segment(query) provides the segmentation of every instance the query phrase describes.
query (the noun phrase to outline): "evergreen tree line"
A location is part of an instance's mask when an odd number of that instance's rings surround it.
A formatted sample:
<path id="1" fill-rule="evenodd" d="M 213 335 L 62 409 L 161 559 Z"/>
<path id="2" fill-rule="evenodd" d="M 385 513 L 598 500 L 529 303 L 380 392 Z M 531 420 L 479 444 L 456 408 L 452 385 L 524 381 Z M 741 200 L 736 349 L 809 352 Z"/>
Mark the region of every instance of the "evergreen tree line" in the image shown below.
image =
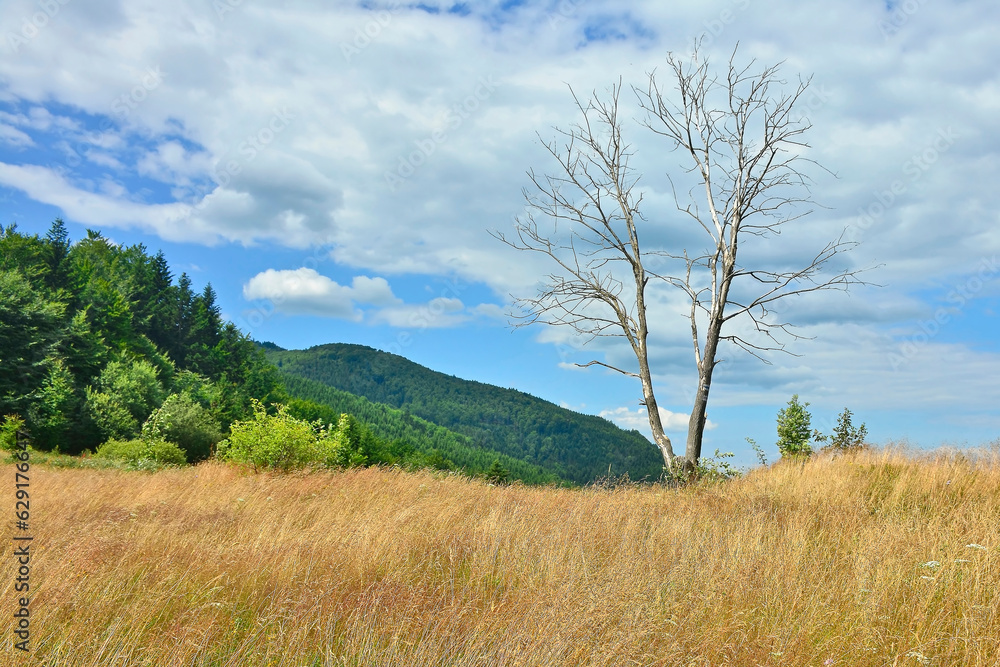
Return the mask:
<path id="1" fill-rule="evenodd" d="M 183 273 L 175 280 L 162 251 L 151 256 L 143 245 L 116 245 L 96 231 L 88 230 L 87 237 L 72 244 L 63 221 L 57 219 L 44 237 L 20 233 L 15 225 L 0 228 L 0 415 L 19 415 L 36 449 L 77 454 L 111 440 L 137 438 L 155 411 L 168 408 L 161 416 L 182 414 L 203 433 L 223 435 L 234 421 L 252 413 L 252 399 L 273 403 L 285 398 L 282 381 L 259 347 L 234 326 L 222 320 L 211 283 L 196 293 L 190 277 Z M 195 443 L 190 459 L 205 458 L 210 447 Z M 162 428 L 177 427 L 175 419 Z"/>
<path id="2" fill-rule="evenodd" d="M 278 369 L 267 360 L 262 347 L 222 318 L 211 283 L 196 293 L 187 273 L 175 278 L 162 252 L 151 256 L 143 245 L 119 246 L 91 229 L 86 238 L 72 244 L 63 221 L 57 219 L 44 237 L 22 234 L 14 224 L 0 230 L 0 429 L 28 431 L 35 449 L 74 454 L 96 449 L 96 455 L 131 462 L 185 463 L 208 458 L 217 446 L 225 458 L 286 468 L 289 462 L 349 465 L 396 465 L 456 470 L 504 481 L 509 477 L 531 483 L 556 482 L 558 476 L 515 458 L 476 448 L 468 438 L 399 410 L 295 377 L 287 378 L 297 398 L 290 399 Z"/>

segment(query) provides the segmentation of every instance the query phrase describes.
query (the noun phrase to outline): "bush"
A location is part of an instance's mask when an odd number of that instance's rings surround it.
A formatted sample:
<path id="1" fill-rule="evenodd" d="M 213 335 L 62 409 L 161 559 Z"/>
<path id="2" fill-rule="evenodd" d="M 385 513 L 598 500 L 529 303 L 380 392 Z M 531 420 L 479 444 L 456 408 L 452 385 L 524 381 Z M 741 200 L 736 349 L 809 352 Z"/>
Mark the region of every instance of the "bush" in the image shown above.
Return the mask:
<path id="1" fill-rule="evenodd" d="M 253 399 L 254 418 L 249 421 L 237 421 L 232 424 L 229 438 L 219 443 L 217 450 L 219 458 L 252 465 L 255 470 L 259 468 L 277 468 L 287 470 L 316 462 L 321 458 L 318 443 L 318 436 L 312 424 L 295 418 L 287 414 L 287 406 L 279 406 L 277 415 L 268 415 L 263 404 Z"/>
<path id="2" fill-rule="evenodd" d="M 852 418 L 853 414 L 846 406 L 844 410 L 838 418 L 838 422 L 830 439 L 830 444 L 823 448 L 828 449 L 843 451 L 862 448 L 865 444 L 865 439 L 867 436 L 867 429 L 864 423 L 859 427 L 854 427 L 852 423 Z"/>
<path id="3" fill-rule="evenodd" d="M 154 411 L 142 426 L 142 438 L 150 440 L 163 439 L 175 444 L 186 453 L 188 462 L 196 462 L 207 458 L 211 455 L 212 447 L 223 438 L 220 427 L 207 410 L 187 394 L 173 394 L 165 400 L 162 406 Z"/>
<path id="4" fill-rule="evenodd" d="M 336 425 L 325 425 L 319 420 L 310 422 L 290 416 L 287 405 L 277 405 L 277 414 L 269 415 L 259 401 L 253 399 L 254 419 L 249 421 L 237 421 L 232 424 L 230 437 L 218 444 L 217 455 L 223 459 L 252 465 L 255 470 L 259 468 L 276 468 L 286 470 L 309 465 L 324 465 L 330 467 L 349 467 L 365 465 L 368 460 L 367 452 L 379 444 L 367 427 L 350 415 L 341 414 Z"/>
<path id="5" fill-rule="evenodd" d="M 85 391 L 85 403 L 87 415 L 95 426 L 103 439 L 120 440 L 128 440 L 138 435 L 140 423 L 136 420 L 125 406 L 111 394 L 97 391 L 93 391 L 91 387 L 87 387 Z"/>
<path id="6" fill-rule="evenodd" d="M 507 485 L 510 481 L 510 474 L 508 470 L 502 466 L 499 459 L 495 459 L 485 474 L 486 481 L 496 485 Z"/>
<path id="7" fill-rule="evenodd" d="M 132 464 L 140 464 L 145 461 L 152 461 L 163 464 L 183 465 L 186 461 L 185 453 L 175 444 L 161 439 L 133 439 L 131 440 L 110 440 L 99 447 L 93 457 L 120 460 Z"/>
<path id="8" fill-rule="evenodd" d="M 365 465 L 369 459 L 366 453 L 366 445 L 370 445 L 373 437 L 365 426 L 357 421 L 353 416 L 346 414 L 341 414 L 336 429 L 321 430 L 318 443 L 323 455 L 325 464 L 332 467 L 353 467 Z"/>
<path id="9" fill-rule="evenodd" d="M 17 415 L 7 415 L 0 425 L 0 449 L 9 451 L 13 451 L 17 443 L 17 433 L 23 428 L 25 423 L 23 419 Z"/>
<path id="10" fill-rule="evenodd" d="M 85 402 L 88 415 L 105 439 L 127 440 L 139 435 L 140 426 L 163 400 L 163 387 L 158 378 L 158 369 L 145 360 L 129 361 L 112 361 L 104 368 L 94 386 L 87 388 Z"/>
<path id="11" fill-rule="evenodd" d="M 664 467 L 662 480 L 668 484 L 675 485 L 682 485 L 697 481 L 719 482 L 740 477 L 741 473 L 727 461 L 735 456 L 732 452 L 721 453 L 717 448 L 713 457 L 701 457 L 698 461 L 698 465 L 692 470 L 679 466 L 675 468 Z"/>
<path id="12" fill-rule="evenodd" d="M 783 457 L 809 456 L 813 453 L 810 445 L 811 435 L 811 415 L 806 408 L 810 403 L 800 404 L 797 395 L 793 395 L 786 408 L 779 411 L 777 418 L 777 431 L 779 439 L 777 446 Z"/>

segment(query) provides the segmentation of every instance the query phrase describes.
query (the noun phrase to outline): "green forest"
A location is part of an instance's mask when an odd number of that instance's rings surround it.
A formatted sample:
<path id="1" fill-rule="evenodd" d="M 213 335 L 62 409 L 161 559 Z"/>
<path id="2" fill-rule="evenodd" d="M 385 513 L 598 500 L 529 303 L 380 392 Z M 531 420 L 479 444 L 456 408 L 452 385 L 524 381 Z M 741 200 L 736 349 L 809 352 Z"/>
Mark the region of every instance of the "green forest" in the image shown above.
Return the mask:
<path id="1" fill-rule="evenodd" d="M 290 412 L 297 417 L 309 421 L 332 422 L 337 414 L 351 414 L 368 426 L 376 438 L 384 443 L 382 452 L 375 453 L 377 458 L 387 461 L 409 461 L 423 459 L 425 466 L 441 469 L 458 469 L 476 473 L 486 473 L 496 464 L 512 478 L 533 484 L 557 482 L 563 479 L 540 466 L 478 446 L 470 438 L 399 409 L 310 380 L 286 374 L 284 378 L 289 395 L 296 397 L 289 401 Z"/>
<path id="2" fill-rule="evenodd" d="M 71 243 L 64 223 L 57 219 L 44 237 L 19 233 L 14 224 L 0 230 L 0 415 L 17 415 L 24 421 L 35 448 L 77 455 L 110 440 L 125 440 L 138 437 L 146 420 L 171 397 L 185 397 L 185 407 L 196 403 L 196 418 L 224 433 L 233 422 L 249 414 L 252 398 L 271 404 L 285 398 L 282 380 L 257 346 L 234 326 L 222 320 L 211 284 L 196 292 L 190 278 L 183 273 L 175 280 L 162 252 L 151 256 L 143 245 L 119 246 L 90 229 L 84 239 Z"/>
<path id="3" fill-rule="evenodd" d="M 530 463 L 561 478 L 582 484 L 603 476 L 627 473 L 632 479 L 657 478 L 662 470 L 662 459 L 657 449 L 637 431 L 625 431 L 606 419 L 577 413 L 522 392 L 458 378 L 433 371 L 402 357 L 359 345 L 329 344 L 298 351 L 287 351 L 271 347 L 267 351 L 268 359 L 277 365 L 285 378 L 290 393 L 301 398 L 324 401 L 317 388 L 320 384 L 385 404 L 444 427 L 465 437 L 476 447 Z M 320 383 L 305 385 L 289 381 L 293 376 Z"/>
<path id="4" fill-rule="evenodd" d="M 197 288 L 186 273 L 175 276 L 162 253 L 150 254 L 143 245 L 117 245 L 95 230 L 73 243 L 63 222 L 57 219 L 44 236 L 20 233 L 15 225 L 0 228 L 0 426 L 27 434 L 35 450 L 127 460 L 152 459 L 162 463 L 193 463 L 223 452 L 249 463 L 329 460 L 344 465 L 390 465 L 456 470 L 497 480 L 515 479 L 528 483 L 585 484 L 607 474 L 655 477 L 661 472 L 658 453 L 639 433 L 623 431 L 604 419 L 577 414 L 526 394 L 443 375 L 397 356 L 356 345 L 331 344 L 304 351 L 286 351 L 273 344 L 256 342 L 222 318 L 211 283 Z M 293 452 L 291 443 L 270 443 L 267 456 L 252 454 L 248 439 L 280 432 L 305 444 Z"/>

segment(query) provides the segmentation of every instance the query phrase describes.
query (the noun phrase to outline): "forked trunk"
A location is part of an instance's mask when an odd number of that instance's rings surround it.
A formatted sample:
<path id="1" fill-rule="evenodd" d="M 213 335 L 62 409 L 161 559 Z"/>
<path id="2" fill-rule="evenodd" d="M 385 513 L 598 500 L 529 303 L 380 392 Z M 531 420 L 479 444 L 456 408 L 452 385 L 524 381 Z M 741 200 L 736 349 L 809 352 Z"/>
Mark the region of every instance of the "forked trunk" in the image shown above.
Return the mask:
<path id="1" fill-rule="evenodd" d="M 644 404 L 647 409 L 648 417 L 654 441 L 661 453 L 666 467 L 671 468 L 675 465 L 676 455 L 673 450 L 671 441 L 664 431 L 660 417 L 657 404 L 653 390 L 651 378 L 647 360 L 644 355 L 639 355 L 640 377 L 642 385 Z"/>
<path id="2" fill-rule="evenodd" d="M 707 419 L 707 408 L 716 354 L 721 333 L 721 322 L 717 320 L 711 323 L 706 334 L 706 340 L 704 354 L 700 361 L 699 368 L 699 382 L 690 416 L 685 451 L 685 469 L 690 471 L 695 469 L 702 454 L 703 436 Z"/>

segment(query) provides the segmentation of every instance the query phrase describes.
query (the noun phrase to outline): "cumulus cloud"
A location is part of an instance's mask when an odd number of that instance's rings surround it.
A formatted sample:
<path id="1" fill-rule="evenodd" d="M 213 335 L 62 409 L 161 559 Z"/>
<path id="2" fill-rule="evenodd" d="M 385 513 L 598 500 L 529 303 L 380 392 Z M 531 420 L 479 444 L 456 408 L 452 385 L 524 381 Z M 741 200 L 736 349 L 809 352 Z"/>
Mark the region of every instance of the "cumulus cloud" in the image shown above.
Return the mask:
<path id="1" fill-rule="evenodd" d="M 792 344 L 803 360 L 774 354 L 771 368 L 729 349 L 716 377 L 713 399 L 743 404 L 807 385 L 831 397 L 852 391 L 877 405 L 934 404 L 941 392 L 917 390 L 970 374 L 955 394 L 987 410 L 989 373 L 997 361 L 981 348 L 934 338 L 895 371 L 885 361 L 937 307 L 925 292 L 959 283 L 1000 250 L 1000 193 L 992 183 L 1000 166 L 1000 137 L 995 127 L 1000 101 L 998 7 L 984 3 L 922 3 L 909 14 L 897 3 L 846 0 L 822 11 L 803 11 L 800 2 L 730 3 L 729 21 L 715 7 L 697 2 L 580 2 L 468 3 L 460 14 L 447 3 L 380 6 L 345 2 L 298 4 L 294 10 L 242 3 L 219 15 L 212 4 L 107 2 L 92 7 L 70 2 L 14 57 L 0 58 L 0 149 L 0 184 L 60 210 L 66 219 L 91 226 L 138 229 L 171 241 L 281 245 L 294 248 L 332 247 L 332 260 L 356 273 L 460 277 L 503 297 L 528 295 L 552 268 L 542 257 L 514 252 L 489 238 L 486 229 L 509 230 L 513 216 L 523 213 L 527 168 L 548 174 L 555 166 L 540 143 L 580 119 L 565 84 L 585 97 L 619 80 L 640 85 L 670 50 L 681 54 L 702 36 L 707 55 L 722 63 L 740 39 L 742 58 L 784 63 L 786 78 L 815 74 L 802 110 L 812 122 L 810 155 L 840 177 L 817 171 L 815 193 L 822 207 L 778 239 L 749 241 L 741 250 L 743 262 L 778 267 L 805 257 L 844 230 L 862 244 L 848 261 L 857 266 L 883 265 L 870 279 L 887 287 L 848 299 L 817 294 L 791 306 L 787 316 L 817 341 Z M 405 305 L 374 281 L 340 285 L 322 276 L 298 276 L 300 294 L 276 271 L 252 284 L 263 295 L 291 290 L 287 308 L 402 327 L 442 327 L 502 320 L 502 306 L 466 306 L 455 297 Z M 679 159 L 642 128 L 627 126 L 646 214 L 642 237 L 656 247 L 698 250 L 698 231 L 678 215 L 665 171 L 684 179 Z M 652 289 L 651 355 L 658 382 L 668 390 L 693 385 L 691 348 L 678 295 Z M 580 352 L 558 337 L 543 339 L 587 361 L 596 356 L 626 368 L 633 363 L 628 347 L 605 339 Z M 0 24 L 16 26 L 37 7 L 25 0 L 0 5 Z M 635 103 L 624 94 L 622 119 L 635 115 Z M 953 57 L 956 42 L 975 57 Z M 155 86 L 148 82 L 150 67 L 163 75 Z M 684 406 L 684 390 L 670 397 Z M 387 173 L 401 180 L 390 189 Z"/>
<path id="2" fill-rule="evenodd" d="M 351 286 L 343 286 L 310 268 L 304 267 L 294 270 L 279 270 L 269 269 L 254 276 L 245 285 L 243 291 L 244 297 L 249 300 L 269 300 L 277 311 L 292 315 L 299 314 L 317 315 L 356 321 L 361 321 L 363 313 L 355 304 L 374 304 L 381 305 L 398 302 L 385 278 L 360 276 L 354 277 Z"/>
<path id="3" fill-rule="evenodd" d="M 625 430 L 637 430 L 651 437 L 648 414 L 645 408 L 634 410 L 627 407 L 620 407 L 601 411 L 598 415 L 613 422 Z M 686 433 L 688 428 L 689 414 L 673 412 L 659 406 L 660 420 L 666 433 Z M 706 418 L 706 430 L 713 430 L 719 425 Z"/>
<path id="4" fill-rule="evenodd" d="M 315 315 L 408 329 L 428 329 L 456 327 L 484 314 L 491 314 L 495 306 L 485 303 L 468 309 L 458 298 L 438 297 L 424 303 L 405 303 L 394 294 L 388 282 L 382 277 L 355 276 L 350 285 L 342 285 L 310 268 L 304 267 L 294 270 L 281 270 L 269 269 L 254 276 L 244 285 L 243 294 L 246 300 L 268 300 L 276 311 L 289 315 Z"/>
<path id="5" fill-rule="evenodd" d="M 383 308 L 374 313 L 371 319 L 372 323 L 379 324 L 386 324 L 393 327 L 418 329 L 431 328 L 442 328 L 453 327 L 468 321 L 471 317 L 460 299 L 445 297 L 438 297 L 425 304 L 400 304 Z"/>

